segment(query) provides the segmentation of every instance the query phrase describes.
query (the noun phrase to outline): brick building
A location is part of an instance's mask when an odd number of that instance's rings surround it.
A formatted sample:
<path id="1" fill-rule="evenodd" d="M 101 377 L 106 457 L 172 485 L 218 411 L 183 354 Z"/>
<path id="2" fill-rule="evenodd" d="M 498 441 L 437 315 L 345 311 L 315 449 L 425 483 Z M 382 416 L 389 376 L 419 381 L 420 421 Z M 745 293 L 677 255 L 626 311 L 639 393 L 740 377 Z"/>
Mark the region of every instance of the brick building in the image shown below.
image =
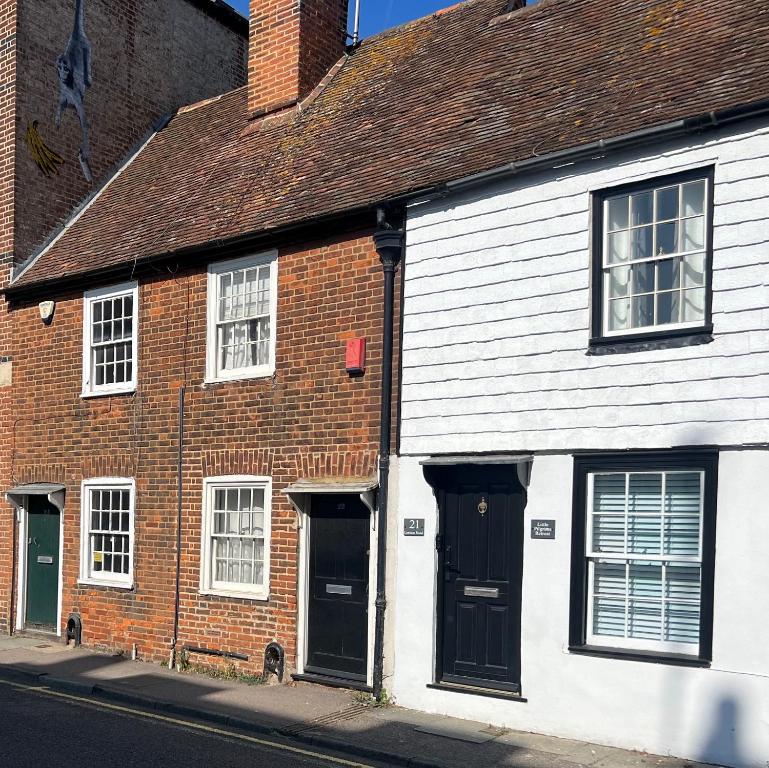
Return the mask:
<path id="1" fill-rule="evenodd" d="M 1 569 L 6 621 L 16 630 L 64 633 L 70 616 L 78 616 L 85 644 L 165 662 L 174 649 L 198 663 L 225 656 L 254 671 L 261 670 L 266 645 L 278 642 L 290 671 L 331 674 L 365 686 L 373 680 L 377 460 L 380 437 L 383 271 L 373 237 L 378 220 L 373 202 L 322 211 L 304 190 L 290 202 L 273 185 L 288 177 L 311 137 L 341 136 L 305 114 L 338 110 L 340 97 L 324 98 L 325 90 L 345 62 L 346 2 L 318 3 L 312 12 L 284 13 L 293 3 L 253 1 L 249 86 L 184 108 L 157 128 L 53 239 L 18 269 L 8 290 L 14 371 L 8 409 L 18 414 L 9 451 L 9 500 L 17 507 L 16 521 L 7 513 L 5 540 L 22 542 L 14 559 L 7 550 Z M 40 302 L 53 302 L 53 317 L 41 322 Z M 329 637 L 328 626 L 346 630 Z"/>
<path id="2" fill-rule="evenodd" d="M 74 211 L 96 193 L 113 172 L 149 134 L 155 123 L 182 105 L 231 90 L 245 82 L 248 22 L 219 0 L 175 0 L 159 3 L 94 0 L 7 0 L 0 4 L 3 44 L 0 65 L 4 86 L 0 104 L 0 151 L 3 157 L 0 178 L 0 286 L 5 287 L 11 278 L 55 236 Z M 5 488 L 13 485 L 13 436 L 45 409 L 39 400 L 28 414 L 15 413 L 11 385 L 13 381 L 13 319 L 3 298 L 0 322 L 0 405 L 4 434 L 0 451 L 0 475 Z M 0 573 L 0 630 L 7 631 L 12 624 L 10 599 L 16 554 L 12 547 L 13 516 L 4 513 L 0 521 Z"/>

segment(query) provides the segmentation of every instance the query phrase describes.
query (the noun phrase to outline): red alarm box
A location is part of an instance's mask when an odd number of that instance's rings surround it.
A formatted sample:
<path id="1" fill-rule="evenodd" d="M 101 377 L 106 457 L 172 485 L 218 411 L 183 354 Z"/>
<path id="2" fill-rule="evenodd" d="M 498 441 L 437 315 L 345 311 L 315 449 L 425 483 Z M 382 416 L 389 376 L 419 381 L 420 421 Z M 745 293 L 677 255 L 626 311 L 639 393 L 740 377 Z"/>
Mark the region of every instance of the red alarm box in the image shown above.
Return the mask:
<path id="1" fill-rule="evenodd" d="M 361 374 L 365 372 L 366 356 L 366 337 L 351 339 L 347 341 L 346 352 L 346 369 L 349 374 Z"/>

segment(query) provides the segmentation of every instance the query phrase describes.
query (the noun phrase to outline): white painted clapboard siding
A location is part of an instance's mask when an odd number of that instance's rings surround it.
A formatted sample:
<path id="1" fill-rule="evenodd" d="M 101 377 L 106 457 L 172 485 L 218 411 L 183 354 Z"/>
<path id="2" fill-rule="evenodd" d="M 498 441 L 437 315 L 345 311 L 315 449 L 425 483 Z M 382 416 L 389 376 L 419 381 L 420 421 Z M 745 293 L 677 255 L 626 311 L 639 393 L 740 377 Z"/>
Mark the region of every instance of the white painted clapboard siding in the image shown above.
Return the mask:
<path id="1" fill-rule="evenodd" d="M 754 127 L 712 136 L 708 141 L 672 144 L 659 151 L 585 163 L 543 174 L 511 180 L 412 207 L 408 217 L 406 282 L 404 289 L 402 448 L 403 453 L 663 447 L 682 444 L 713 443 L 736 445 L 769 441 L 769 127 Z M 715 164 L 714 216 L 713 343 L 694 347 L 601 356 L 586 356 L 589 334 L 590 192 L 607 187 Z"/>

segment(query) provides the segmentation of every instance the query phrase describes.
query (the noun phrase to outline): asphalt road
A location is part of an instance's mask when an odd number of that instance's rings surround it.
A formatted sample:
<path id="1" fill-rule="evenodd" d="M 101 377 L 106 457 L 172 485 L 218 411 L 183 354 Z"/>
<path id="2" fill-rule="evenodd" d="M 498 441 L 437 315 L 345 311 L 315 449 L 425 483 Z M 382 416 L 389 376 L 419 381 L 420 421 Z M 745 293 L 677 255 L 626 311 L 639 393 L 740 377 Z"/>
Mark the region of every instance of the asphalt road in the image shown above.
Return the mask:
<path id="1" fill-rule="evenodd" d="M 328 754 L 316 748 L 260 736 L 243 734 L 227 729 L 87 698 L 79 695 L 33 690 L 33 686 L 8 683 L 0 679 L 0 766 L 11 768 L 135 768 L 194 768 L 198 766 L 211 768 L 376 768 L 375 764 L 353 757 Z"/>

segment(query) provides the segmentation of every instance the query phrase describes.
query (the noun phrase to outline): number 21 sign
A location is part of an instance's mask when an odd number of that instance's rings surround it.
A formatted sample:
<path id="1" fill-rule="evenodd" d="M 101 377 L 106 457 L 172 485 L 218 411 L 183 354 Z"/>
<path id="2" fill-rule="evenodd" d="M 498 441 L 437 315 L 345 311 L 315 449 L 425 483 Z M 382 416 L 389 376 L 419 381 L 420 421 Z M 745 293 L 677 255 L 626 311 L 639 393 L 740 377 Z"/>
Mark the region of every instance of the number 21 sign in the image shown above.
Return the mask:
<path id="1" fill-rule="evenodd" d="M 417 518 L 406 518 L 404 521 L 404 536 L 425 536 L 425 527 L 424 529 L 425 520 Z"/>

